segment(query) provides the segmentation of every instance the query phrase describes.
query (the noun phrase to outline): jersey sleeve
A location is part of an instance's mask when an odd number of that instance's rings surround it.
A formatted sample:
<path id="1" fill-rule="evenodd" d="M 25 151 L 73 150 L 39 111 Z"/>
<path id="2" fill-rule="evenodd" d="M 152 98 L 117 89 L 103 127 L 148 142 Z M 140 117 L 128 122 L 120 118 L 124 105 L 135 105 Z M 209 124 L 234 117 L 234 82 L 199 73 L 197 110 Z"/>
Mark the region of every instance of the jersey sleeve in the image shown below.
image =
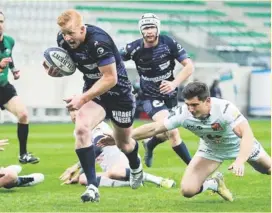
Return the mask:
<path id="1" fill-rule="evenodd" d="M 172 54 L 176 60 L 178 60 L 180 62 L 187 58 L 190 58 L 186 51 L 178 42 L 171 38 L 169 38 L 169 42 L 168 43 L 171 50 Z"/>
<path id="2" fill-rule="evenodd" d="M 169 117 L 164 120 L 164 125 L 168 131 L 169 130 L 170 130 L 183 126 L 183 123 L 185 119 L 185 113 L 183 109 L 183 107 L 179 107 L 177 108 L 173 111 L 171 113 Z"/>
<path id="3" fill-rule="evenodd" d="M 121 48 L 119 51 L 123 61 L 127 61 L 131 59 L 131 57 L 130 52 L 128 47 L 129 47 L 128 43 L 126 46 Z"/>
<path id="4" fill-rule="evenodd" d="M 240 124 L 242 122 L 247 120 L 242 114 L 237 107 L 233 104 L 229 102 L 225 104 L 223 111 L 223 117 L 227 125 L 230 125 L 233 130 L 238 124 Z"/>
<path id="5" fill-rule="evenodd" d="M 8 66 L 11 71 L 15 69 L 14 60 L 12 56 L 12 51 L 15 45 L 15 41 L 11 36 L 10 38 L 11 52 L 11 56 L 12 62 L 10 62 Z"/>
<path id="6" fill-rule="evenodd" d="M 95 59 L 98 66 L 99 67 L 111 64 L 115 62 L 115 59 L 113 45 L 111 45 L 111 42 L 106 40 L 102 41 L 101 40 L 97 41 L 89 43 L 89 49 L 91 56 Z"/>

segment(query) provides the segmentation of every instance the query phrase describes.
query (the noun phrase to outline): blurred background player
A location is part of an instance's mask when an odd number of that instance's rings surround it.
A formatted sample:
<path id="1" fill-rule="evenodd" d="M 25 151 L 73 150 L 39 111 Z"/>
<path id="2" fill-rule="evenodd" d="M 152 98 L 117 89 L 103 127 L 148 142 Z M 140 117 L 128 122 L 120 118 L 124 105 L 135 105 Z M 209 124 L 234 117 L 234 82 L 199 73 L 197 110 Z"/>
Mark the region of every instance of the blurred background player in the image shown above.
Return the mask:
<path id="1" fill-rule="evenodd" d="M 4 15 L 0 10 L 0 107 L 2 110 L 6 109 L 18 118 L 17 130 L 17 134 L 19 142 L 20 151 L 19 162 L 24 164 L 29 163 L 34 164 L 39 162 L 39 158 L 38 158 L 27 152 L 27 143 L 29 131 L 29 127 L 28 114 L 26 107 L 18 96 L 16 90 L 13 85 L 9 83 L 8 78 L 9 68 L 12 73 L 15 81 L 20 78 L 20 71 L 15 68 L 13 59 L 12 58 L 12 52 L 15 42 L 13 38 L 4 34 L 4 25 L 5 19 Z"/>
<path id="2" fill-rule="evenodd" d="M 221 89 L 220 90 L 219 84 L 219 80 L 215 79 L 217 80 L 214 80 L 210 88 L 210 96 L 213 97 L 220 98 L 221 100 L 222 96 Z"/>
<path id="3" fill-rule="evenodd" d="M 165 35 L 160 35 L 160 21 L 158 17 L 151 13 L 145 13 L 139 21 L 139 29 L 143 37 L 128 44 L 120 51 L 123 60 L 126 61 L 131 59 L 135 62 L 138 73 L 140 77 L 140 83 L 141 95 L 137 98 L 141 99 L 143 110 L 155 121 L 163 120 L 165 118 L 169 116 L 169 110 L 177 106 L 177 89 L 192 73 L 194 69 L 193 63 L 182 46 L 173 39 Z M 190 162 L 191 158 L 186 146 L 182 141 L 179 134 L 179 132 L 176 128 L 175 130 L 169 131 L 167 135 L 163 134 L 153 137 L 144 143 L 145 153 L 145 163 L 148 167 L 152 167 L 153 150 L 157 145 L 165 141 L 169 138 L 172 148 L 183 161 L 187 164 Z M 184 67 L 174 79 L 173 72 L 175 65 L 175 59 L 179 61 Z"/>
<path id="4" fill-rule="evenodd" d="M 8 189 L 10 189 L 14 187 L 22 187 L 35 185 L 44 181 L 44 175 L 40 173 L 35 173 L 28 175 L 22 176 L 18 176 L 22 169 L 21 166 L 17 165 L 10 165 L 12 166 L 4 167 L 0 167 L 0 188 L 2 187 Z M 4 150 L 4 146 L 8 144 L 8 140 L 0 140 L 0 151 L 2 151 Z"/>
<path id="5" fill-rule="evenodd" d="M 92 142 L 95 146 L 96 160 L 103 172 L 97 174 L 97 180 L 99 187 L 103 186 L 108 187 L 114 187 L 129 186 L 129 180 L 130 172 L 129 163 L 125 155 L 118 149 L 116 145 L 112 146 L 108 146 L 101 148 L 96 146 L 98 141 L 105 136 L 104 133 L 112 134 L 112 130 L 108 124 L 104 122 L 102 122 L 92 130 Z M 66 169 L 66 171 L 61 175 L 60 179 L 64 181 L 65 184 L 78 183 L 78 182 L 83 185 L 87 185 L 87 180 L 85 174 L 83 173 L 79 162 Z M 143 172 L 143 182 L 149 182 L 161 187 L 168 188 L 175 186 L 174 180 L 164 178 L 155 176 L 151 174 Z M 81 170 L 81 172 L 77 171 Z"/>
<path id="6" fill-rule="evenodd" d="M 117 145 L 125 154 L 128 158 L 131 170 L 130 180 L 130 184 L 133 189 L 140 187 L 143 177 L 142 165 L 138 153 L 138 143 L 131 138 L 132 125 L 134 117 L 135 105 L 135 98 L 132 92 L 132 88 L 131 83 L 127 77 L 127 73 L 117 48 L 112 39 L 104 30 L 92 25 L 84 25 L 82 16 L 76 10 L 65 10 L 58 18 L 57 22 L 60 28 L 60 31 L 57 38 L 58 45 L 66 50 L 76 64 L 76 66 L 84 75 L 85 84 L 83 90 L 83 94 L 75 96 L 71 98 L 65 99 L 69 111 L 78 110 L 75 122 L 76 146 L 76 152 L 84 172 L 87 178 L 88 184 L 86 191 L 82 194 L 81 198 L 83 202 L 91 201 L 92 202 L 98 202 L 100 197 L 96 178 L 94 146 L 91 143 L 91 135 L 90 129 L 92 129 L 105 119 L 106 116 L 110 118 L 114 127 L 114 137 Z M 48 67 L 44 62 L 44 66 L 49 75 L 56 77 L 62 77 L 55 66 Z"/>

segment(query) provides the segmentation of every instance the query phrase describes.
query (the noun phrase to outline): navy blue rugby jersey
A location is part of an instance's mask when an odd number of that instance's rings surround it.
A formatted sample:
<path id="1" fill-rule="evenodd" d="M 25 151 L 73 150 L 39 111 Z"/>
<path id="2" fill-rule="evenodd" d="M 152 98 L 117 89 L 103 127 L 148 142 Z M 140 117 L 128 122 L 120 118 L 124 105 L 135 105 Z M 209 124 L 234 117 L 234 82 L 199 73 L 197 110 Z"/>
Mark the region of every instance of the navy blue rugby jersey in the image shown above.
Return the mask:
<path id="1" fill-rule="evenodd" d="M 113 96 L 121 96 L 125 94 L 131 93 L 132 87 L 131 83 L 128 78 L 126 69 L 122 60 L 119 52 L 114 42 L 110 36 L 106 32 L 100 28 L 92 25 L 86 25 L 86 29 L 87 31 L 85 40 L 77 49 L 72 49 L 64 39 L 61 32 L 58 33 L 57 40 L 58 46 L 68 51 L 78 70 L 83 73 L 83 78 L 85 82 L 85 89 L 90 88 L 95 82 L 101 78 L 102 74 L 99 70 L 98 67 L 107 65 L 115 62 L 116 64 L 118 80 L 117 84 L 102 96 L 108 95 Z"/>
<path id="2" fill-rule="evenodd" d="M 171 81 L 174 79 L 173 72 L 175 65 L 175 58 L 180 62 L 189 57 L 184 48 L 178 43 L 173 39 L 168 36 L 164 35 L 160 35 L 158 44 L 154 47 L 148 48 L 144 48 L 143 38 L 139 39 L 127 44 L 126 47 L 122 48 L 120 51 L 123 60 L 126 61 L 131 59 L 135 62 L 136 68 L 140 77 L 140 86 L 142 91 L 142 95 L 146 98 L 156 98 L 160 99 L 171 98 L 177 95 L 177 89 L 169 94 L 161 94 L 159 88 L 162 80 L 166 80 Z"/>

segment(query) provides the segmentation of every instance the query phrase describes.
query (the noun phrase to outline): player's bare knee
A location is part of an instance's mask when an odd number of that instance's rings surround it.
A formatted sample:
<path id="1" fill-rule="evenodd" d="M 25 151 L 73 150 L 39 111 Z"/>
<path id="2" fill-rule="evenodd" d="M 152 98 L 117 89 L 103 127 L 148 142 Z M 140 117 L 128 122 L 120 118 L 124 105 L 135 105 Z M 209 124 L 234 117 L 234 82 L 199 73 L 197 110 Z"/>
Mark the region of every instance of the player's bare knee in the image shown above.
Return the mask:
<path id="1" fill-rule="evenodd" d="M 187 198 L 191 198 L 192 197 L 196 194 L 198 190 L 197 191 L 194 187 L 183 185 L 181 185 L 181 195 Z"/>
<path id="2" fill-rule="evenodd" d="M 6 170 L 5 173 L 4 177 L 1 178 L 2 184 L 1 183 L 2 187 L 9 188 L 8 186 L 16 181 L 17 181 L 17 179 L 18 177 L 16 172 L 11 170 Z"/>
<path id="3" fill-rule="evenodd" d="M 28 123 L 28 112 L 24 110 L 22 111 L 17 112 L 17 115 L 19 123 Z"/>

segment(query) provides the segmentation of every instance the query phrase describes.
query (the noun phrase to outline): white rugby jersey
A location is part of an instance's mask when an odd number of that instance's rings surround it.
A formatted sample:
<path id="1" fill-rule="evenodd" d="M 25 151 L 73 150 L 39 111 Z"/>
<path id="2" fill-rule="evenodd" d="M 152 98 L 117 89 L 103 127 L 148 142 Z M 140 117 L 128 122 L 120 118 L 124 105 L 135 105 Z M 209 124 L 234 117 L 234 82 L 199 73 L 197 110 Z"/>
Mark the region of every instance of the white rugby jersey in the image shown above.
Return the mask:
<path id="1" fill-rule="evenodd" d="M 116 145 L 112 146 L 107 146 L 103 148 L 102 147 L 102 152 L 98 157 L 97 155 L 96 161 L 102 169 L 104 171 L 105 171 L 110 167 L 116 163 L 121 161 L 127 165 L 128 165 L 128 161 L 126 157 L 119 149 Z M 92 139 L 93 139 L 99 135 L 103 135 L 104 133 L 108 133 L 112 132 L 112 130 L 108 124 L 104 122 L 101 122 L 97 127 L 93 129 L 92 134 Z"/>
<path id="2" fill-rule="evenodd" d="M 183 127 L 189 130 L 200 138 L 200 142 L 213 149 L 222 148 L 226 149 L 230 148 L 239 147 L 240 143 L 240 139 L 233 131 L 234 128 L 243 121 L 247 120 L 240 112 L 235 105 L 228 101 L 223 99 L 211 98 L 211 107 L 210 116 L 206 119 L 202 120 L 194 118 L 192 114 L 189 111 L 185 103 L 181 108 L 177 109 L 174 115 L 164 120 L 165 127 L 169 130 L 174 129 L 178 127 Z"/>

